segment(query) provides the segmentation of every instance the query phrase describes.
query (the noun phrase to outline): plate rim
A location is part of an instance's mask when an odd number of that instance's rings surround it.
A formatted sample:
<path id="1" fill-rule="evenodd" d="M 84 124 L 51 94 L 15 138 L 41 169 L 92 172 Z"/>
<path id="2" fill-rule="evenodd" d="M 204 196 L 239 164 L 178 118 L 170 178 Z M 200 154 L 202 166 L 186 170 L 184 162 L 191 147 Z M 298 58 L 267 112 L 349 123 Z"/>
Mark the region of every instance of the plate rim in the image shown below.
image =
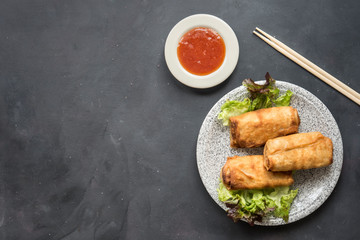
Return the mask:
<path id="1" fill-rule="evenodd" d="M 333 177 L 333 184 L 331 185 L 331 189 L 327 192 L 318 205 L 314 206 L 315 205 L 310 206 L 309 210 L 292 220 L 288 222 L 281 221 L 280 223 L 278 222 L 255 222 L 256 225 L 265 226 L 277 226 L 289 224 L 295 222 L 304 218 L 310 215 L 318 209 L 329 197 L 332 193 L 336 186 L 340 177 L 343 165 L 343 143 L 341 133 L 337 123 L 334 117 L 330 111 L 324 103 L 318 98 L 313 94 L 304 88 L 295 84 L 279 80 L 276 80 L 276 84 L 282 85 L 279 88 L 294 88 L 300 91 L 304 91 L 307 95 L 308 94 L 317 101 L 316 104 L 320 104 L 327 111 L 323 113 L 335 123 L 336 127 L 336 135 L 338 134 L 340 138 L 336 140 L 339 141 L 339 149 L 337 149 L 339 152 L 339 159 L 338 168 Z M 199 163 L 199 156 L 200 152 L 199 148 L 199 143 L 201 135 L 205 130 L 205 123 L 210 116 L 209 115 L 219 107 L 218 104 L 222 101 L 228 96 L 232 94 L 240 93 L 242 91 L 246 91 L 246 88 L 244 86 L 240 86 L 228 92 L 216 101 L 214 105 L 210 109 L 206 115 L 204 119 L 200 128 L 197 140 L 196 153 L 196 158 L 198 170 L 201 180 L 206 190 L 215 203 L 225 210 L 222 206 L 220 206 L 216 200 L 211 195 L 201 173 Z M 261 84 L 266 80 L 260 80 L 255 82 Z M 301 97 L 306 99 L 308 98 L 300 93 L 298 93 Z M 279 220 L 279 218 L 271 217 L 270 220 L 273 219 Z M 308 101 L 313 105 L 315 103 Z M 319 194 L 318 198 L 322 196 Z"/>

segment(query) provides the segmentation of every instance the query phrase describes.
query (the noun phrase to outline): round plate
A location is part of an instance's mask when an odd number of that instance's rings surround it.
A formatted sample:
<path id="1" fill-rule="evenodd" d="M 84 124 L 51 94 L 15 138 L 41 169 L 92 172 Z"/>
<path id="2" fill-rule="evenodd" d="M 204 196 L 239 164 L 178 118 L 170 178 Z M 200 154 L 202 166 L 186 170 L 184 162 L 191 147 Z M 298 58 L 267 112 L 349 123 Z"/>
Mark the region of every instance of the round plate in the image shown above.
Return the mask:
<path id="1" fill-rule="evenodd" d="M 343 161 L 343 148 L 341 135 L 336 122 L 332 115 L 325 105 L 316 97 L 306 90 L 296 85 L 276 80 L 276 84 L 279 89 L 281 94 L 290 89 L 294 93 L 290 105 L 298 110 L 300 121 L 299 132 L 309 132 L 318 131 L 332 140 L 333 144 L 333 163 L 329 166 L 321 168 L 306 170 L 299 170 L 295 172 L 293 176 L 295 182 L 292 188 L 299 189 L 298 194 L 294 200 L 290 210 L 289 219 L 288 223 L 294 222 L 309 215 L 322 205 L 332 192 L 339 178 Z M 225 164 L 227 157 L 237 155 L 241 156 L 248 155 L 263 155 L 263 147 L 251 149 L 247 148 L 231 149 L 229 139 L 229 127 L 223 126 L 221 121 L 217 119 L 222 104 L 227 100 L 241 100 L 248 96 L 246 88 L 242 86 L 228 93 L 217 102 L 208 113 L 201 127 L 198 138 L 197 145 L 197 163 L 200 176 L 206 189 L 217 204 L 226 210 L 225 204 L 218 200 L 217 190 L 219 182 L 219 176 L 221 168 Z M 267 217 L 261 222 L 254 222 L 258 225 L 281 225 L 286 224 L 281 218 Z M 258 83 L 264 83 L 263 80 Z"/>
<path id="2" fill-rule="evenodd" d="M 164 53 L 166 62 L 169 69 L 173 76 L 182 83 L 190 87 L 197 88 L 207 88 L 215 86 L 219 84 L 228 78 L 235 68 L 239 57 L 239 47 L 237 37 L 229 25 L 218 17 L 206 14 L 196 14 L 186 18 L 177 23 L 170 32 L 166 40 Z M 184 34 L 195 27 L 202 27 L 211 28 L 221 35 L 224 41 L 226 49 L 226 55 L 223 64 L 214 72 L 208 75 L 202 76 L 195 75 L 188 72 L 183 68 L 178 59 L 177 54 L 177 49 L 179 41 Z"/>

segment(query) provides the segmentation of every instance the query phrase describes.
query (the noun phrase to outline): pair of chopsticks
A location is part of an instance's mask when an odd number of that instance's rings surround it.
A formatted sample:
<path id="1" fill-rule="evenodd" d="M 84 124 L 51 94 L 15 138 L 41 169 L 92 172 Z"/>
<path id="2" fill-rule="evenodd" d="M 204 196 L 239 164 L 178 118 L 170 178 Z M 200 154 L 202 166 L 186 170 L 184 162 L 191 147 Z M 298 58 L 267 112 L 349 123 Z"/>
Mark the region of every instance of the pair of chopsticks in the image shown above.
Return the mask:
<path id="1" fill-rule="evenodd" d="M 337 79 L 302 56 L 278 40 L 256 27 L 256 29 L 252 32 L 278 51 L 293 61 L 320 79 L 359 105 L 360 105 L 360 94 L 355 91 Z"/>

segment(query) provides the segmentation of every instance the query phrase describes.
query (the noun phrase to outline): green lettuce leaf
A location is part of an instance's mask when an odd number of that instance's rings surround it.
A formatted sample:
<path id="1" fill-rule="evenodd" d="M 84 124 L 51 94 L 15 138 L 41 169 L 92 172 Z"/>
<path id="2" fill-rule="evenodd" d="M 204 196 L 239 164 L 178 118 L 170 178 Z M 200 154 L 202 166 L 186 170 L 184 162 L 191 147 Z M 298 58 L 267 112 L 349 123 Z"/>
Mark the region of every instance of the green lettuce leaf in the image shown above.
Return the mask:
<path id="1" fill-rule="evenodd" d="M 289 106 L 290 104 L 291 97 L 293 93 L 289 90 L 284 94 L 279 97 L 280 90 L 275 85 L 276 81 L 271 77 L 269 73 L 266 73 L 265 77 L 266 81 L 264 84 L 259 84 L 255 83 L 252 79 L 244 79 L 243 83 L 250 95 L 250 97 L 246 98 L 242 101 L 230 100 L 227 101 L 222 105 L 221 110 L 218 116 L 218 119 L 221 120 L 224 126 L 229 126 L 229 118 L 233 116 L 237 116 L 247 112 L 265 108 L 269 108 L 275 106 Z"/>
<path id="2" fill-rule="evenodd" d="M 225 184 L 221 184 L 223 183 L 219 184 L 218 193 L 218 197 L 220 201 L 229 203 L 230 204 L 236 204 L 238 203 L 240 199 L 238 198 L 229 191 L 228 191 L 224 185 Z"/>
<path id="3" fill-rule="evenodd" d="M 264 216 L 270 215 L 281 218 L 287 222 L 289 217 L 289 213 L 291 205 L 299 190 L 292 190 L 288 187 L 280 187 L 258 190 L 240 190 L 234 191 L 228 190 L 221 181 L 218 188 L 218 194 L 219 200 L 225 203 L 228 208 L 228 216 L 232 218 L 235 222 L 241 219 L 243 219 L 252 224 L 256 221 L 261 221 Z"/>
<path id="4" fill-rule="evenodd" d="M 228 100 L 221 106 L 221 111 L 218 116 L 218 119 L 222 120 L 224 126 L 228 126 L 229 124 L 229 118 L 233 116 L 237 116 L 249 111 L 251 104 L 251 100 L 248 98 L 247 98 L 242 101 L 230 100 L 232 101 Z"/>
<path id="5" fill-rule="evenodd" d="M 298 191 L 298 189 L 294 190 L 289 190 L 289 187 L 279 187 L 274 189 L 276 190 L 272 192 L 267 197 L 273 201 L 275 205 L 274 216 L 279 217 L 283 219 L 287 222 L 289 218 L 289 214 L 290 208 L 292 202 L 296 196 Z"/>
<path id="6" fill-rule="evenodd" d="M 274 100 L 275 106 L 279 107 L 280 106 L 289 106 L 290 104 L 291 96 L 294 94 L 289 90 L 287 90 L 285 94 L 281 95 L 281 96 Z"/>
<path id="7" fill-rule="evenodd" d="M 288 217 L 290 209 L 291 204 L 293 200 L 296 196 L 298 191 L 298 189 L 289 191 L 289 187 L 278 187 L 280 188 L 276 188 L 274 192 L 270 193 L 268 197 L 269 198 L 274 201 L 275 205 L 274 216 L 283 218 L 285 220 L 283 221 L 288 221 Z"/>

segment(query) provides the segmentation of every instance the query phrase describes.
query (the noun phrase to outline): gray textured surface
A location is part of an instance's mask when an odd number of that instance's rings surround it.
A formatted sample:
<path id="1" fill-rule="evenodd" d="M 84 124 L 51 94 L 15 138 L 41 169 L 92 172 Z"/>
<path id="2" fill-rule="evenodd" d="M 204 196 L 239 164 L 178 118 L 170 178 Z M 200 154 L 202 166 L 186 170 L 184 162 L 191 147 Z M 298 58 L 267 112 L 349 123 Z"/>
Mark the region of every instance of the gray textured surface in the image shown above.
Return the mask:
<path id="1" fill-rule="evenodd" d="M 323 103 L 311 93 L 304 89 L 293 84 L 277 80 L 276 85 L 280 90 L 280 94 L 284 94 L 286 90 L 291 90 L 293 94 L 290 105 L 298 110 L 300 120 L 299 133 L 308 132 L 320 132 L 325 136 L 330 138 L 333 142 L 333 164 L 327 167 L 308 170 L 300 170 L 295 172 L 294 177 L 295 182 L 292 187 L 299 190 L 297 195 L 291 207 L 288 224 L 297 221 L 309 215 L 322 205 L 330 195 L 336 185 L 341 172 L 343 161 L 343 146 L 341 134 L 337 124 L 331 113 Z M 197 145 L 197 160 L 200 176 L 207 190 L 216 203 L 224 209 L 226 209 L 226 205 L 218 199 L 217 190 L 219 183 L 220 170 L 225 163 L 228 157 L 234 156 L 259 155 L 263 155 L 263 147 L 253 148 L 240 148 L 234 149 L 230 148 L 230 144 L 229 127 L 222 126 L 222 121 L 217 119 L 221 106 L 228 100 L 242 100 L 249 95 L 245 87 L 241 86 L 224 95 L 211 109 L 205 118 L 200 130 Z M 261 223 L 257 222 L 254 224 L 272 226 L 287 224 L 280 218 L 269 217 L 264 219 Z M 263 84 L 264 81 L 258 83 Z"/>
<path id="2" fill-rule="evenodd" d="M 0 230 L 0 240 L 28 239 L 32 240 L 53 239 L 71 240 L 76 239 L 229 239 L 233 238 L 262 239 L 355 239 L 359 236 L 360 162 L 360 108 L 345 97 L 278 53 L 251 33 L 256 25 L 281 40 L 356 90 L 360 92 L 359 69 L 360 35 L 360 2 L 354 0 L 346 1 L 256 1 L 230 0 L 190 1 L 90 0 L 85 2 L 77 0 L 3 0 L 0 4 Z M 344 163 L 338 184 L 326 202 L 310 216 L 289 225 L 277 227 L 250 227 L 244 223 L 234 224 L 209 196 L 201 181 L 197 168 L 195 151 L 198 133 L 204 118 L 211 108 L 222 96 L 239 86 L 244 78 L 263 79 L 267 71 L 275 78 L 288 81 L 306 89 L 319 98 L 329 109 L 339 126 L 344 145 Z M 173 78 L 166 66 L 163 53 L 165 39 L 172 27 L 180 20 L 195 13 L 208 13 L 220 17 L 234 29 L 241 47 L 238 66 L 228 80 L 213 89 L 203 90 L 190 89 Z"/>

